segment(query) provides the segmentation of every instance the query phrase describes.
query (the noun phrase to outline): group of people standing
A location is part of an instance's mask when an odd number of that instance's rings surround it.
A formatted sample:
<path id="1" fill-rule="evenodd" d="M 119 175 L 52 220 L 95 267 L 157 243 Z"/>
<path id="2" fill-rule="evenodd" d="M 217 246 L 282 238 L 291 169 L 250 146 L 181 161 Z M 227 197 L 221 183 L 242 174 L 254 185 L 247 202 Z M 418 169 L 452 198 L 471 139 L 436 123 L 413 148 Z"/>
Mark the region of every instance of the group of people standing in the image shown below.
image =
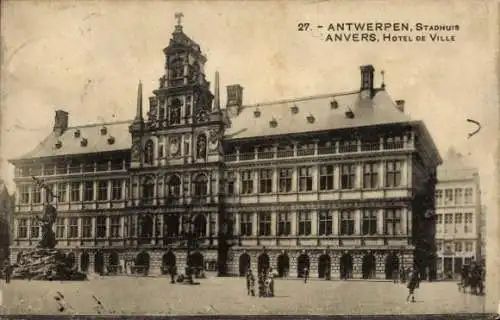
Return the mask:
<path id="1" fill-rule="evenodd" d="M 470 266 L 466 264 L 462 266 L 461 273 L 461 281 L 459 284 L 464 293 L 467 287 L 470 287 L 471 293 L 476 294 L 483 294 L 484 288 L 484 284 L 485 272 L 483 267 L 479 263 L 472 262 Z"/>
<path id="2" fill-rule="evenodd" d="M 265 269 L 257 275 L 257 279 L 250 268 L 247 273 L 246 278 L 247 290 L 247 294 L 251 296 L 256 296 L 255 286 L 257 280 L 258 286 L 258 297 L 274 297 L 274 277 L 273 268 L 268 268 L 270 269 Z"/>

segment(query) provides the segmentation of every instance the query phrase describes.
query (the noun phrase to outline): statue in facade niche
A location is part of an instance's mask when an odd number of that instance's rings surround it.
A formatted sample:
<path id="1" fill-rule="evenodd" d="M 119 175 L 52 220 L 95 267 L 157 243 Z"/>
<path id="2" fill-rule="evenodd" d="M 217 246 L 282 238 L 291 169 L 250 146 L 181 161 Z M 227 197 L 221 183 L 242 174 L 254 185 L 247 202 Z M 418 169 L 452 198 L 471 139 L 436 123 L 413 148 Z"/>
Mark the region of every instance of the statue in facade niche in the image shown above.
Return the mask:
<path id="1" fill-rule="evenodd" d="M 201 135 L 198 137 L 197 146 L 197 157 L 200 158 L 205 158 L 206 156 L 206 139 L 205 135 Z"/>

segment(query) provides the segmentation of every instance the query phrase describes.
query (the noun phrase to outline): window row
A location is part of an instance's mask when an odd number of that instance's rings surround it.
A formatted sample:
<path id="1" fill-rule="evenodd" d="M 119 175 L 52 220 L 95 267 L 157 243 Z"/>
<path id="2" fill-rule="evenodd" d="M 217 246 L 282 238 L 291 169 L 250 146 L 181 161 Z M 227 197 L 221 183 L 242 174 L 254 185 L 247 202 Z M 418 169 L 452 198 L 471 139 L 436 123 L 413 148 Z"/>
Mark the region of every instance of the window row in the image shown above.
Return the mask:
<path id="1" fill-rule="evenodd" d="M 312 166 L 307 166 L 296 168 L 281 168 L 277 169 L 277 192 L 284 193 L 298 191 L 329 190 L 333 190 L 335 184 L 334 165 L 320 165 L 318 174 L 315 174 Z M 381 164 L 376 162 L 363 164 L 361 172 L 362 177 L 362 188 L 369 189 L 381 188 L 381 183 L 380 174 Z M 384 187 L 398 187 L 402 185 L 402 161 L 387 161 L 385 164 Z M 357 187 L 357 164 L 340 164 L 339 185 L 340 189 L 353 189 Z M 262 169 L 258 171 L 258 192 L 263 194 L 276 192 L 273 176 L 273 169 Z M 255 193 L 254 186 L 255 175 L 253 170 L 245 170 L 240 172 L 240 194 L 250 194 Z M 234 172 L 227 172 L 227 194 L 231 195 L 236 193 L 235 186 L 237 180 Z M 315 188 L 313 185 L 314 180 L 319 184 Z M 314 179 L 315 175 L 318 179 Z M 296 183 L 293 182 L 295 178 Z"/>
<path id="2" fill-rule="evenodd" d="M 293 216 L 291 213 L 279 212 L 277 214 L 276 224 L 272 226 L 271 212 L 258 212 L 256 218 L 256 227 L 254 224 L 254 213 L 242 213 L 240 216 L 240 235 L 245 236 L 250 236 L 256 234 L 260 236 L 272 236 L 272 228 L 275 228 L 277 236 L 286 236 L 295 235 L 292 231 L 292 222 Z M 299 211 L 296 216 L 295 226 L 297 226 L 296 235 L 303 236 L 309 236 L 313 235 L 312 230 L 313 223 L 317 228 L 317 235 L 333 235 L 333 216 L 332 211 L 318 211 L 317 219 L 313 221 L 311 211 Z M 384 211 L 382 231 L 384 235 L 399 235 L 404 234 L 404 226 L 402 224 L 402 209 L 388 209 Z M 378 227 L 377 210 L 363 210 L 361 218 L 359 220 L 360 225 L 359 232 L 363 235 L 374 235 L 379 234 Z M 351 210 L 340 211 L 338 230 L 340 235 L 356 235 L 356 220 L 355 212 Z M 257 228 L 255 234 L 253 228 Z"/>
<path id="3" fill-rule="evenodd" d="M 471 233 L 473 230 L 473 213 L 460 213 L 436 214 L 437 221 L 436 219 L 437 231 L 439 233 L 447 233 L 445 234 L 454 233 L 462 233 L 461 228 L 466 233 Z"/>
<path id="4" fill-rule="evenodd" d="M 436 205 L 453 205 L 472 204 L 474 203 L 473 192 L 473 188 L 457 188 L 453 189 L 436 189 L 435 194 Z"/>
<path id="5" fill-rule="evenodd" d="M 95 181 L 49 183 L 46 184 L 53 196 L 48 198 L 53 202 L 63 203 L 68 202 L 95 201 L 120 200 L 124 199 L 124 179 L 114 179 L 112 180 L 101 180 L 94 182 Z M 38 204 L 42 203 L 42 189 L 37 185 L 19 185 L 19 198 L 20 204 L 27 204 L 29 203 Z"/>
<path id="6" fill-rule="evenodd" d="M 474 250 L 474 242 L 472 241 L 460 241 L 448 242 L 444 243 L 441 241 L 437 241 L 437 251 L 440 252 L 450 252 L 448 253 L 455 252 L 473 252 Z"/>
<path id="7" fill-rule="evenodd" d="M 85 173 L 123 170 L 129 167 L 129 162 L 119 158 L 101 161 L 90 161 L 86 162 L 75 160 L 70 160 L 69 163 L 63 163 L 52 165 L 39 165 L 28 167 L 16 167 L 15 174 L 18 177 L 41 176 L 62 175 L 76 173 Z"/>

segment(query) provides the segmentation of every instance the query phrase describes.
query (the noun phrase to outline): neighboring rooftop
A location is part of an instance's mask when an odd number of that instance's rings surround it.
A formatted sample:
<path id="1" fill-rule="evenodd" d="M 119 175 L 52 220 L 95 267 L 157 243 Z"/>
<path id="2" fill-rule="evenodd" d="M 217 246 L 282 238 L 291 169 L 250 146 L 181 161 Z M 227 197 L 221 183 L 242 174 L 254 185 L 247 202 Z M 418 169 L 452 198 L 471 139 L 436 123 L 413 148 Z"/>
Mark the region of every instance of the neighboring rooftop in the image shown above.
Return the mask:
<path id="1" fill-rule="evenodd" d="M 473 179 L 474 177 L 478 176 L 478 168 L 470 164 L 468 159 L 460 153 L 456 151 L 452 146 L 447 152 L 444 158 L 443 164 L 438 167 L 437 174 L 438 181 L 463 180 Z"/>

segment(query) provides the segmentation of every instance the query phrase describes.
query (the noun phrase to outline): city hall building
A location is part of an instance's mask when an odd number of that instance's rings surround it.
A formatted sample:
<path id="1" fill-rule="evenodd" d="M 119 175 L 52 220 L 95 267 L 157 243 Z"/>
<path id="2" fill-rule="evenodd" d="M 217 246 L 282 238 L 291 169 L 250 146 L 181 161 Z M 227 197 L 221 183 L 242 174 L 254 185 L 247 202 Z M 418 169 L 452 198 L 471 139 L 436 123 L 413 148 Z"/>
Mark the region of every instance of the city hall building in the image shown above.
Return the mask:
<path id="1" fill-rule="evenodd" d="M 114 271 L 118 265 L 131 264 L 157 274 L 164 273 L 174 264 L 181 273 L 187 264 L 229 275 L 242 275 L 250 268 L 255 271 L 270 267 L 281 276 L 301 277 L 307 267 L 311 277 L 387 278 L 402 267 L 418 266 L 424 275 L 435 275 L 436 258 L 434 200 L 436 168 L 442 161 L 424 122 L 410 120 L 404 112 L 404 101 L 391 99 L 384 85 L 374 87 L 374 69 L 371 65 L 361 66 L 360 88 L 353 91 L 249 105 L 244 103 L 243 88 L 239 85 L 228 85 L 225 109 L 220 104 L 219 77 L 216 73 L 213 94 L 205 77 L 204 67 L 207 60 L 196 43 L 177 25 L 168 46 L 163 50 L 166 63 L 158 87 L 148 99 L 147 117 L 143 105 L 142 85 L 139 83 L 136 116 L 130 121 L 70 126 L 68 112 L 56 111 L 54 128 L 44 141 L 22 157 L 12 160 L 18 192 L 11 259 L 15 261 L 19 252 L 34 247 L 41 236 L 35 217 L 41 214 L 46 191 L 33 181 L 33 176 L 48 185 L 56 196 L 49 199 L 57 207 L 58 217 L 54 226 L 59 248 L 66 250 L 80 270 L 103 273 Z"/>

